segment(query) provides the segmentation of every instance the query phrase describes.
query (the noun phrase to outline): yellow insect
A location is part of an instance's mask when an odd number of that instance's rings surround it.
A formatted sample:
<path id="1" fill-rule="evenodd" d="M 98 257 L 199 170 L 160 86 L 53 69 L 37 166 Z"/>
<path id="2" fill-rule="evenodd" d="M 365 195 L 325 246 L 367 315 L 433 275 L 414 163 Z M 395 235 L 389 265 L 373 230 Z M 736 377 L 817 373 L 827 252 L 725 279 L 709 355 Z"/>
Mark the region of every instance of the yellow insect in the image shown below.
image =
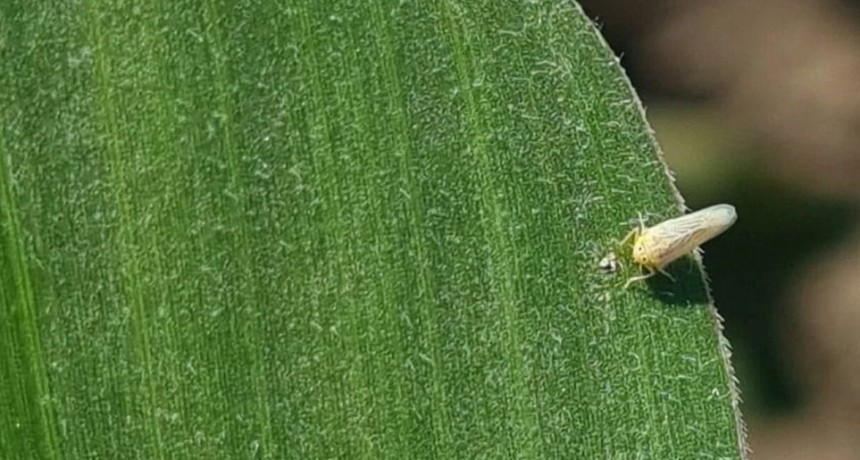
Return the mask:
<path id="1" fill-rule="evenodd" d="M 633 239 L 632 259 L 647 271 L 647 274 L 631 277 L 625 284 L 625 288 L 629 287 L 632 283 L 650 278 L 659 272 L 674 280 L 671 275 L 664 270 L 665 266 L 727 230 L 736 221 L 737 215 L 734 207 L 727 204 L 717 204 L 683 216 L 667 220 L 651 227 L 646 228 L 640 216 L 639 227 L 635 228 L 624 238 L 622 245 Z"/>

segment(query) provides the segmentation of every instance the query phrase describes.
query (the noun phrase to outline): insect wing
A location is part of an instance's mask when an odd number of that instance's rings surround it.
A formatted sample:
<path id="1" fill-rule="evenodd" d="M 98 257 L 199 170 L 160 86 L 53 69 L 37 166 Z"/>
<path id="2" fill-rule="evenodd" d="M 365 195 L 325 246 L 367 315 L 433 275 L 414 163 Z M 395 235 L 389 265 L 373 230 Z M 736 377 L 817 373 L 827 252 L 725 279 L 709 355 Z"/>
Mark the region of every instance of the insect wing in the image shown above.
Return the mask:
<path id="1" fill-rule="evenodd" d="M 736 216 L 734 208 L 729 205 L 715 205 L 687 215 L 668 220 L 649 228 L 645 231 L 652 246 L 651 249 L 660 261 L 656 266 L 661 267 L 692 251 L 697 247 L 722 233 L 734 223 Z"/>

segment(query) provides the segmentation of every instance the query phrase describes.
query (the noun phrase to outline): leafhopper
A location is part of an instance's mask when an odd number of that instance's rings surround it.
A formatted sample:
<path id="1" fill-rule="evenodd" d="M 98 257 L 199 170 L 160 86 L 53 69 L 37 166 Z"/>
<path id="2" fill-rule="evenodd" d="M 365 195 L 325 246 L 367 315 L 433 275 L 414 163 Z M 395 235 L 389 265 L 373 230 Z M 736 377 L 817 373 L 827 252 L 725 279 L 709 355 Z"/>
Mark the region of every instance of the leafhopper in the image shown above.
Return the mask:
<path id="1" fill-rule="evenodd" d="M 646 228 L 641 218 L 638 227 L 633 229 L 623 240 L 622 245 L 632 240 L 633 244 L 632 257 L 635 262 L 646 270 L 646 274 L 631 277 L 625 284 L 625 288 L 629 287 L 632 283 L 650 278 L 659 272 L 674 280 L 671 275 L 664 270 L 665 266 L 719 235 L 733 225 L 737 217 L 734 206 L 726 204 L 717 204 L 689 214 L 668 220 Z"/>

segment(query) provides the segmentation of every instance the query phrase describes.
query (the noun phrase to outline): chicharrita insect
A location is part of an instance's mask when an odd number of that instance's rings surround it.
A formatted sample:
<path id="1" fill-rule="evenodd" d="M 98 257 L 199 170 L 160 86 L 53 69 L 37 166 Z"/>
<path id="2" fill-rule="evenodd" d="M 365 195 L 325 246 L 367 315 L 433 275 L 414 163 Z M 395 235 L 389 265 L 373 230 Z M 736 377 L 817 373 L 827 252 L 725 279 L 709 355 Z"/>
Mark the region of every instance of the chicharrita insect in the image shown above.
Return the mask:
<path id="1" fill-rule="evenodd" d="M 647 279 L 659 272 L 672 278 L 664 269 L 665 266 L 722 233 L 735 223 L 737 216 L 734 206 L 726 204 L 717 204 L 686 215 L 664 221 L 651 227 L 646 227 L 641 219 L 638 227 L 633 229 L 622 241 L 622 245 L 633 239 L 632 259 L 647 271 L 647 274 L 631 277 L 625 284 L 625 288 L 635 282 Z"/>

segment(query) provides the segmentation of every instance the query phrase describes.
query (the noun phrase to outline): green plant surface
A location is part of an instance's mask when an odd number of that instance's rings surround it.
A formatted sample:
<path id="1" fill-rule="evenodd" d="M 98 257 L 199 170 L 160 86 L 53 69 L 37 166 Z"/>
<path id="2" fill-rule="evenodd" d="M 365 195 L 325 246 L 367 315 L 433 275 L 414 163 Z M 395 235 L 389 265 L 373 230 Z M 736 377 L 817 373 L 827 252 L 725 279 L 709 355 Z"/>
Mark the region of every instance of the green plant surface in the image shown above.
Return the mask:
<path id="1" fill-rule="evenodd" d="M 616 245 L 642 212 L 654 221 L 679 214 L 681 207 L 640 107 L 616 59 L 576 4 L 565 1 L 334 1 L 32 2 L 8 0 L 0 9 L 0 458 L 295 458 L 415 459 L 424 458 L 741 458 L 744 443 L 726 348 L 697 261 L 673 265 L 676 283 L 663 279 L 623 290 L 624 280 L 638 271 Z M 614 249 L 620 254 L 624 270 L 614 275 L 599 271 L 598 260 Z"/>

